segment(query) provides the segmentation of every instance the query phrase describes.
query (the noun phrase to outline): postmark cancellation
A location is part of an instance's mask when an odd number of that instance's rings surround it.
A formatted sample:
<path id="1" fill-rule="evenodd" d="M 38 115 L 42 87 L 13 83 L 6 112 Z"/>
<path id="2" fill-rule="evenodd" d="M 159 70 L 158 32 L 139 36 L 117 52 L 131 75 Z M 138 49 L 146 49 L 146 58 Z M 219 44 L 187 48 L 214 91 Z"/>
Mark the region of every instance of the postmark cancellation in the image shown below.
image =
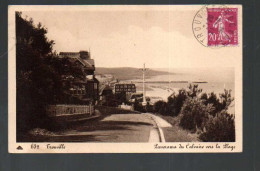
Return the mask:
<path id="1" fill-rule="evenodd" d="M 230 8 L 227 6 L 223 6 L 209 5 L 201 8 L 196 14 L 194 18 L 192 26 L 194 35 L 197 40 L 204 46 L 209 47 L 237 46 L 239 44 L 238 41 L 239 41 L 238 36 L 238 8 Z"/>

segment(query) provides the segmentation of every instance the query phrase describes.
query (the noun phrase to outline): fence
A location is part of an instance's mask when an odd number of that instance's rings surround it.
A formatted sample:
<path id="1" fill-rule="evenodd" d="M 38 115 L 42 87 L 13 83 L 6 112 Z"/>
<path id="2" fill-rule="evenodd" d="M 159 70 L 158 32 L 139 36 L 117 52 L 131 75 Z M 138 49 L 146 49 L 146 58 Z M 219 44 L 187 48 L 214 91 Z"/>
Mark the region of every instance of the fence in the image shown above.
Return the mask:
<path id="1" fill-rule="evenodd" d="M 53 116 L 51 117 L 57 116 L 74 115 L 83 114 L 87 114 L 91 115 L 94 114 L 94 106 L 92 105 L 51 105 L 47 106 L 46 110 L 49 116 Z"/>

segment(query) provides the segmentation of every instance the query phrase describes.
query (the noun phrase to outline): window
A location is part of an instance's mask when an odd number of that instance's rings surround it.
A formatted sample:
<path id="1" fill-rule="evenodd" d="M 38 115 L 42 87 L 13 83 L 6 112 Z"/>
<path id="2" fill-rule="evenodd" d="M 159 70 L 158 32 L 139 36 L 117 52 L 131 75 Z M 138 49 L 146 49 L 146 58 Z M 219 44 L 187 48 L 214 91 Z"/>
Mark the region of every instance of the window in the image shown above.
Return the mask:
<path id="1" fill-rule="evenodd" d="M 96 91 L 97 87 L 97 83 L 94 83 L 94 88 Z"/>

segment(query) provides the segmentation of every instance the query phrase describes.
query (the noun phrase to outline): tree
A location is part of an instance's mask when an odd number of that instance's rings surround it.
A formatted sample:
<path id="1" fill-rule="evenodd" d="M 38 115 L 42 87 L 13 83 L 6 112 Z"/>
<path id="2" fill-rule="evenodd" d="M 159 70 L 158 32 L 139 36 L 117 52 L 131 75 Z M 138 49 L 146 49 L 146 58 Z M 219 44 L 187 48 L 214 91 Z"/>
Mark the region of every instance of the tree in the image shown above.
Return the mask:
<path id="1" fill-rule="evenodd" d="M 206 105 L 211 104 L 213 105 L 215 109 L 212 111 L 211 115 L 215 116 L 215 115 L 223 110 L 225 110 L 226 111 L 231 104 L 234 99 L 234 98 L 231 97 L 231 90 L 228 90 L 224 89 L 224 93 L 222 93 L 219 95 L 219 99 L 217 96 L 214 92 L 209 93 L 208 95 L 205 93 L 202 94 L 200 98 L 202 99 L 204 104 Z"/>
<path id="2" fill-rule="evenodd" d="M 235 140 L 235 125 L 234 121 L 235 119 L 234 115 L 231 115 L 226 112 L 227 111 L 223 111 L 219 113 L 214 117 L 211 116 L 207 122 L 205 128 L 206 126 L 206 131 L 202 133 L 199 137 L 202 141 L 207 142 L 234 142 Z"/>
<path id="3" fill-rule="evenodd" d="M 159 113 L 163 115 L 167 114 L 167 103 L 161 100 L 157 101 L 154 105 L 154 111 L 157 113 Z"/>
<path id="4" fill-rule="evenodd" d="M 202 130 L 209 116 L 209 114 L 215 109 L 211 106 L 213 105 L 205 105 L 200 98 L 192 98 L 190 97 L 186 99 L 180 112 L 182 116 L 180 122 L 180 126 L 181 126 L 185 129 L 196 131 L 199 129 Z"/>
<path id="5" fill-rule="evenodd" d="M 188 90 L 184 89 L 180 89 L 178 92 L 178 94 L 173 93 L 172 95 L 168 97 L 168 99 L 167 103 L 158 102 L 157 106 L 155 108 L 155 112 L 158 112 L 162 114 L 167 115 L 175 116 L 179 115 L 179 114 L 184 103 L 184 102 L 188 97 L 193 98 L 197 97 L 202 91 L 202 89 L 200 89 L 199 90 L 198 85 L 194 85 L 190 84 L 188 87 Z M 159 110 L 157 109 L 160 105 L 161 109 Z"/>
<path id="6" fill-rule="evenodd" d="M 47 104 L 54 103 L 63 95 L 61 78 L 55 68 L 49 62 L 54 58 L 54 54 L 52 52 L 52 48 L 55 42 L 46 38 L 47 29 L 43 27 L 41 23 L 35 26 L 31 17 L 29 20 L 22 18 L 22 12 L 16 12 L 16 65 L 17 87 L 17 131 L 25 131 L 36 126 L 41 127 L 45 127 L 49 125 L 49 119 L 46 115 L 45 108 Z"/>
<path id="7" fill-rule="evenodd" d="M 198 88 L 198 84 L 193 84 L 195 85 L 190 84 L 188 87 L 187 95 L 192 98 L 194 97 L 198 97 L 198 96 L 202 91 L 203 90 Z"/>
<path id="8" fill-rule="evenodd" d="M 222 106 L 223 110 L 227 110 L 228 108 L 231 104 L 234 99 L 234 98 L 231 97 L 231 90 L 228 90 L 224 89 L 224 93 L 221 93 L 220 95 L 220 99 Z"/>
<path id="9" fill-rule="evenodd" d="M 167 105 L 169 114 L 173 116 L 177 116 L 180 112 L 184 102 L 186 100 L 187 96 L 187 91 L 184 89 L 180 89 L 177 95 L 174 92 L 170 97 L 169 95 Z"/>

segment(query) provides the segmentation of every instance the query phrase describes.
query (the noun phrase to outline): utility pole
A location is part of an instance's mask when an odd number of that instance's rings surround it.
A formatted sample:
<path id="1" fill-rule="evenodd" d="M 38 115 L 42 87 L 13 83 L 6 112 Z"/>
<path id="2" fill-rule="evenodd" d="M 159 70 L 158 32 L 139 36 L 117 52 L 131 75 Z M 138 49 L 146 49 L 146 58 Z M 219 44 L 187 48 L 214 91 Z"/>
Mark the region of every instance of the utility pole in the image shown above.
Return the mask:
<path id="1" fill-rule="evenodd" d="M 144 62 L 143 69 L 141 69 L 143 74 L 143 100 L 142 105 L 145 106 L 146 106 L 147 103 L 146 100 L 145 92 L 146 94 L 145 89 L 145 72 L 149 69 L 145 68 L 145 64 Z"/>

